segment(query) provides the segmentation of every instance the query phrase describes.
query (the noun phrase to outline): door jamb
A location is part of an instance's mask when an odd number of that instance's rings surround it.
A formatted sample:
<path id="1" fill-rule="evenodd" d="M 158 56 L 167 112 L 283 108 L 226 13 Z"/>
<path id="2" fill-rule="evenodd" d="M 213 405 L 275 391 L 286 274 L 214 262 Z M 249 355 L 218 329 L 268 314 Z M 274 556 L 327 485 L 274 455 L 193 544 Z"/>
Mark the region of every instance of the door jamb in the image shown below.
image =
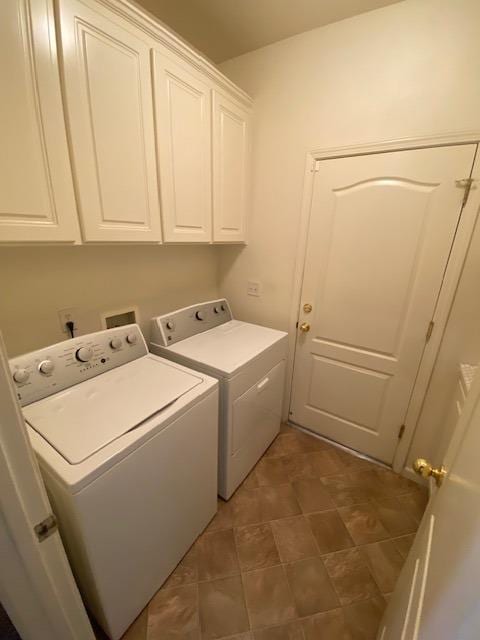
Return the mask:
<path id="1" fill-rule="evenodd" d="M 311 206 L 316 168 L 316 161 L 322 160 L 406 150 L 480 143 L 480 131 L 466 131 L 460 132 L 356 144 L 348 146 L 325 148 L 314 148 L 306 153 L 303 192 L 296 253 L 292 300 L 289 323 L 289 354 L 287 364 L 286 406 L 290 412 L 292 396 L 295 351 L 297 339 L 297 325 L 301 300 Z M 404 434 L 396 449 L 392 465 L 396 472 L 402 472 L 421 412 L 422 407 L 460 277 L 477 217 L 480 203 L 480 189 L 471 193 L 468 203 L 463 207 L 434 312 L 435 329 L 424 350 L 409 403 L 406 417 Z M 472 174 L 473 178 L 480 180 L 480 165 L 477 148 Z"/>

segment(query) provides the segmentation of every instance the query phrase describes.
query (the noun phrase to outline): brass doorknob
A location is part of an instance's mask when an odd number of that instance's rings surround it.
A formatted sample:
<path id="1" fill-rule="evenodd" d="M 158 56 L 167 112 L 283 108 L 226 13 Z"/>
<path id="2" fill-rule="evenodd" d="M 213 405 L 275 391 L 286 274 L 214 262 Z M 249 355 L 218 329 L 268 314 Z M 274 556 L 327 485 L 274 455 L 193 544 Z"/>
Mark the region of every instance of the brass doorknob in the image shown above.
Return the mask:
<path id="1" fill-rule="evenodd" d="M 413 468 L 416 473 L 424 478 L 433 477 L 438 487 L 441 485 L 446 475 L 446 470 L 443 465 L 439 468 L 432 467 L 434 466 L 426 460 L 422 458 L 417 458 L 413 464 Z"/>
<path id="2" fill-rule="evenodd" d="M 310 324 L 306 322 L 303 322 L 299 327 L 300 331 L 301 331 L 305 333 L 309 331 L 310 329 Z"/>

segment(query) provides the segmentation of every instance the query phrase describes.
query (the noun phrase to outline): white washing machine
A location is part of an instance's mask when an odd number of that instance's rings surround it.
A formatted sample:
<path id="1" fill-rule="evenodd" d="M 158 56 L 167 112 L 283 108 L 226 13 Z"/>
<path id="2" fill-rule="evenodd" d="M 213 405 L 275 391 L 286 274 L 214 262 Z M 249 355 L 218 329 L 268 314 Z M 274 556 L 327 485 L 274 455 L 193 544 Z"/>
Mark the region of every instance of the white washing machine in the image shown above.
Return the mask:
<path id="1" fill-rule="evenodd" d="M 249 472 L 278 433 L 280 427 L 287 351 L 287 333 L 233 319 L 228 303 L 224 298 L 195 305 L 152 319 L 150 348 L 152 352 L 218 378 L 220 382 L 219 450 L 219 494 L 226 499 L 230 497 Z"/>
<path id="2" fill-rule="evenodd" d="M 10 365 L 28 428 L 70 561 L 86 604 L 110 638 L 118 639 L 148 602 L 216 512 L 217 488 L 218 381 L 149 353 L 138 325 L 129 325 L 75 338 L 10 360 Z"/>

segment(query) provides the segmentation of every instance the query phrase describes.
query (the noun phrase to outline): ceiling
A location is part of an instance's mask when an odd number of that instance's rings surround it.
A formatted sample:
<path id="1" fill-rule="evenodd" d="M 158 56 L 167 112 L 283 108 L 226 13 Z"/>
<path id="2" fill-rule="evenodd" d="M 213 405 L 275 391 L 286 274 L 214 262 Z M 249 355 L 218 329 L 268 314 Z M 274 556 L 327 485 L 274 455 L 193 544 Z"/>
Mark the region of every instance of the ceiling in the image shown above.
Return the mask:
<path id="1" fill-rule="evenodd" d="M 196 48 L 217 63 L 305 31 L 398 2 L 399 0 L 137 0 L 137 2 L 160 19 Z"/>

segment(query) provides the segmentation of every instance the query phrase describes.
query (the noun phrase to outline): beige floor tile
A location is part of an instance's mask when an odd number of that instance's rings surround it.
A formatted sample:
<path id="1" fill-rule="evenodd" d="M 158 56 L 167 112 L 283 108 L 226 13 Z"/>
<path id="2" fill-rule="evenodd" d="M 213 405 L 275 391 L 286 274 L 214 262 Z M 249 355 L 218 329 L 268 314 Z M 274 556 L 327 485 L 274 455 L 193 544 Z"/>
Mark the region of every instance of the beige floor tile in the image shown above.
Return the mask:
<path id="1" fill-rule="evenodd" d="M 367 503 L 356 506 L 339 508 L 338 511 L 346 526 L 352 538 L 357 545 L 366 544 L 389 538 L 389 534 L 381 522 L 375 509 L 372 504 Z"/>
<path id="2" fill-rule="evenodd" d="M 381 542 L 375 543 L 361 547 L 360 551 L 364 556 L 367 562 L 371 572 L 379 588 L 382 593 L 389 593 L 393 591 L 404 562 L 404 559 L 392 541 L 389 540 Z"/>
<path id="3" fill-rule="evenodd" d="M 303 513 L 310 513 L 334 508 L 336 506 L 322 482 L 322 479 L 310 479 L 306 480 L 299 480 L 292 483 L 293 488 Z"/>
<path id="4" fill-rule="evenodd" d="M 320 480 L 329 494 L 333 502 L 336 507 L 350 506 L 361 503 L 368 502 L 369 494 L 365 488 L 357 485 L 351 474 L 342 474 L 324 477 Z"/>
<path id="5" fill-rule="evenodd" d="M 200 640 L 198 601 L 198 585 L 189 585 L 160 590 L 154 597 L 148 606 L 147 640 L 177 640 L 181 638 L 185 640 Z"/>
<path id="6" fill-rule="evenodd" d="M 316 615 L 302 620 L 302 624 L 305 640 L 351 640 L 351 636 L 346 624 L 342 609 L 336 609 L 329 612 L 317 614 Z"/>
<path id="7" fill-rule="evenodd" d="M 235 493 L 230 500 L 232 512 L 233 523 L 235 527 L 251 524 L 261 523 L 262 519 L 259 488 L 245 489 L 241 487 Z"/>
<path id="8" fill-rule="evenodd" d="M 406 559 L 406 558 L 415 539 L 415 533 L 407 535 L 392 539 L 392 542 L 403 558 Z"/>
<path id="9" fill-rule="evenodd" d="M 233 524 L 233 514 L 232 505 L 231 501 L 227 502 L 222 499 L 218 499 L 217 504 L 217 513 L 206 528 L 206 532 L 216 531 L 219 530 L 232 528 Z"/>
<path id="10" fill-rule="evenodd" d="M 300 507 L 294 493 L 292 486 L 288 484 L 271 487 L 262 487 L 258 489 L 258 494 L 260 502 L 261 516 L 262 521 L 269 521 L 302 513 Z"/>
<path id="11" fill-rule="evenodd" d="M 146 640 L 147 628 L 148 615 L 147 614 L 147 609 L 144 609 L 134 622 L 129 628 L 123 636 L 121 640 Z"/>
<path id="12" fill-rule="evenodd" d="M 347 451 L 337 448 L 337 455 L 342 465 L 344 472 L 349 472 L 365 470 L 376 470 L 380 466 L 362 458 Z"/>
<path id="13" fill-rule="evenodd" d="M 280 559 L 276 544 L 273 536 L 271 527 L 269 523 L 254 525 L 249 525 L 235 529 L 235 539 L 240 566 L 242 571 L 248 571 L 267 567 L 280 564 Z"/>
<path id="14" fill-rule="evenodd" d="M 323 561 L 333 584 L 342 606 L 350 604 L 357 601 L 364 600 L 378 594 L 378 588 L 368 567 L 365 557 L 361 554 L 357 548 L 338 552 L 331 555 L 324 557 Z"/>
<path id="15" fill-rule="evenodd" d="M 354 546 L 353 541 L 343 521 L 336 510 L 325 511 L 307 516 L 311 528 L 321 555 L 324 554 L 348 548 Z"/>
<path id="16" fill-rule="evenodd" d="M 237 555 L 233 530 L 229 529 L 203 534 L 196 543 L 198 575 L 199 581 L 208 580 L 212 580 L 237 574 L 240 572 Z"/>
<path id="17" fill-rule="evenodd" d="M 399 498 L 393 496 L 391 497 L 372 501 L 372 503 L 380 520 L 390 535 L 393 537 L 415 532 L 417 529 L 417 521 L 405 509 L 403 505 L 399 502 Z"/>
<path id="18" fill-rule="evenodd" d="M 397 498 L 403 507 L 415 520 L 419 524 L 423 516 L 428 500 L 427 493 L 419 490 L 408 494 L 402 495 Z"/>
<path id="19" fill-rule="evenodd" d="M 304 640 L 304 638 L 301 625 L 299 621 L 295 621 L 284 625 L 282 625 L 258 630 L 254 632 L 254 640 Z"/>
<path id="20" fill-rule="evenodd" d="M 296 616 L 291 593 L 283 566 L 277 566 L 246 573 L 242 575 L 247 606 L 252 629 L 282 624 L 291 620 Z"/>
<path id="21" fill-rule="evenodd" d="M 202 640 L 213 640 L 247 632 L 249 628 L 249 622 L 245 602 L 241 576 L 235 576 L 198 584 L 199 600 L 200 622 L 202 633 Z"/>
<path id="22" fill-rule="evenodd" d="M 265 457 L 260 460 L 255 469 L 255 473 L 257 480 L 259 486 L 274 486 L 284 484 L 289 482 L 288 469 L 287 470 L 286 460 L 284 456 L 278 457 Z"/>
<path id="23" fill-rule="evenodd" d="M 380 478 L 377 474 L 377 470 L 373 469 L 361 470 L 352 472 L 349 474 L 349 478 L 352 485 L 364 491 L 369 499 L 379 499 L 387 497 L 387 494 L 384 486 Z"/>
<path id="24" fill-rule="evenodd" d="M 243 482 L 241 486 L 242 488 L 247 489 L 253 489 L 258 487 L 259 485 L 258 480 L 256 475 L 256 471 L 255 467 L 254 467 L 247 476 Z"/>
<path id="25" fill-rule="evenodd" d="M 382 617 L 385 606 L 385 601 L 380 595 L 369 600 L 358 602 L 343 608 L 343 611 L 347 625 L 351 635 L 352 640 L 375 640 L 377 637 L 378 628 Z"/>
<path id="26" fill-rule="evenodd" d="M 319 552 L 309 524 L 304 515 L 276 520 L 271 522 L 271 526 L 276 543 L 282 562 L 290 562 L 318 555 Z"/>
<path id="27" fill-rule="evenodd" d="M 306 453 L 298 453 L 286 456 L 290 481 L 320 478 L 329 475 L 338 474 L 342 470 L 334 452 L 320 450 Z"/>
<path id="28" fill-rule="evenodd" d="M 263 458 L 267 458 L 272 457 L 281 456 L 285 455 L 284 445 L 284 441 L 283 436 L 286 434 L 280 433 L 273 441 L 264 454 Z"/>
<path id="29" fill-rule="evenodd" d="M 396 473 L 391 470 L 380 467 L 374 471 L 379 478 L 383 486 L 385 493 L 391 495 L 399 495 L 414 491 L 417 489 L 417 483 Z"/>
<path id="30" fill-rule="evenodd" d="M 313 614 L 330 610 L 338 607 L 339 601 L 333 588 L 322 560 L 318 557 L 313 558 L 309 558 L 285 565 L 288 580 L 292 591 L 297 613 L 301 617 L 313 615 Z"/>
<path id="31" fill-rule="evenodd" d="M 195 544 L 189 550 L 163 585 L 162 588 L 169 588 L 194 583 L 198 581 L 197 554 L 197 549 Z"/>

